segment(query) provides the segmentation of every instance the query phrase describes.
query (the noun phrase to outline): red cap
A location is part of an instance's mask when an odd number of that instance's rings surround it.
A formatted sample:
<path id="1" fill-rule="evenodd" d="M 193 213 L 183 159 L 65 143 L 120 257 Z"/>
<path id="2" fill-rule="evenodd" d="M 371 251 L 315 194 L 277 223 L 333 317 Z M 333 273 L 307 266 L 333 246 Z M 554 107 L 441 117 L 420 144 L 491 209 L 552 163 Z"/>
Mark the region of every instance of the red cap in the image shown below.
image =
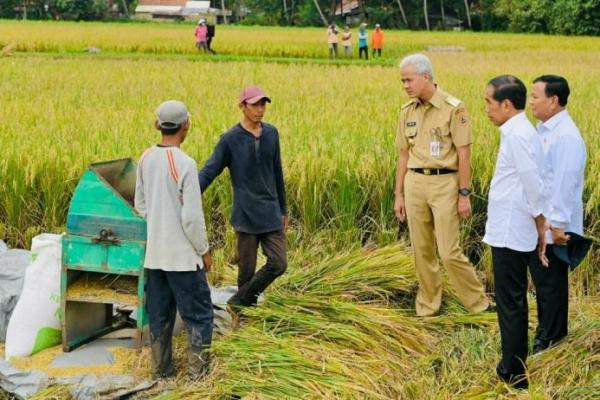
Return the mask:
<path id="1" fill-rule="evenodd" d="M 250 86 L 243 89 L 240 94 L 239 99 L 240 104 L 245 102 L 249 104 L 254 104 L 258 102 L 263 99 L 270 103 L 271 102 L 270 98 L 266 94 L 260 87 L 256 86 Z"/>

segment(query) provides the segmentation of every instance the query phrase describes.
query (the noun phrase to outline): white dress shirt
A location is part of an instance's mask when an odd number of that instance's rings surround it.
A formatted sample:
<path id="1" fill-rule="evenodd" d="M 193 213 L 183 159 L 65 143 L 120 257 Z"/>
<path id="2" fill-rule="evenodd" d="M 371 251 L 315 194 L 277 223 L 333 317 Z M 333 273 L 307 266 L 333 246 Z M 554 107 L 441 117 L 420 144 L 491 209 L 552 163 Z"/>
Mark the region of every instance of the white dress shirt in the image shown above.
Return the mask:
<path id="1" fill-rule="evenodd" d="M 534 127 L 527 118 L 523 111 L 504 123 L 500 128 L 501 135 L 500 146 L 496 164 L 494 176 L 491 183 L 488 206 L 488 217 L 483 241 L 493 247 L 509 248 L 516 251 L 527 252 L 535 250 L 538 240 L 538 236 L 534 218 L 545 212 L 545 193 L 543 177 L 544 160 L 541 141 Z"/>
<path id="2" fill-rule="evenodd" d="M 545 158 L 545 181 L 548 191 L 549 211 L 547 217 L 551 226 L 579 234 L 583 234 L 583 205 L 582 198 L 584 182 L 584 173 L 586 161 L 586 151 L 585 144 L 579 131 L 570 116 L 567 110 L 563 110 L 544 122 L 538 123 L 537 129 L 542 141 Z M 548 231 L 547 242 L 552 243 L 552 235 Z"/>

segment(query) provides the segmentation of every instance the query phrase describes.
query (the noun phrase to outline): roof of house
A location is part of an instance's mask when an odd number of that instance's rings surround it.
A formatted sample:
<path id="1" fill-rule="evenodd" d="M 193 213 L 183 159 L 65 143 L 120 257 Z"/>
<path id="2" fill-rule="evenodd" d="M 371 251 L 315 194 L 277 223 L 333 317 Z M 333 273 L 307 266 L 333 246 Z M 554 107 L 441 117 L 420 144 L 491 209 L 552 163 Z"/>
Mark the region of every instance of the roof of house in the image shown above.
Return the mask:
<path id="1" fill-rule="evenodd" d="M 172 14 L 186 14 L 207 13 L 211 10 L 210 1 L 197 1 L 175 0 L 140 0 L 135 11 L 138 13 L 149 13 Z"/>
<path id="2" fill-rule="evenodd" d="M 342 0 L 341 3 L 336 5 L 335 14 L 336 15 L 342 15 L 342 10 L 344 15 L 345 14 L 346 14 L 354 12 L 359 11 L 360 7 L 360 2 L 357 0 Z"/>

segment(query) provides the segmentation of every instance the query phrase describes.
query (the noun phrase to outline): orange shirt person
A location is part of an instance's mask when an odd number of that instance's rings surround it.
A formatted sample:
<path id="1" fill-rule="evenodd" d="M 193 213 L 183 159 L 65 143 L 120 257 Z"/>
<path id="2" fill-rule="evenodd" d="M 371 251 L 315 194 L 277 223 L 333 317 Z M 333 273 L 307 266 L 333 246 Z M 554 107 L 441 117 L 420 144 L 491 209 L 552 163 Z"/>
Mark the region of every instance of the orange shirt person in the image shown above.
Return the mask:
<path id="1" fill-rule="evenodd" d="M 372 41 L 373 57 L 375 57 L 376 52 L 380 57 L 383 46 L 384 42 L 384 34 L 381 28 L 380 24 L 376 24 L 375 29 L 372 35 Z"/>

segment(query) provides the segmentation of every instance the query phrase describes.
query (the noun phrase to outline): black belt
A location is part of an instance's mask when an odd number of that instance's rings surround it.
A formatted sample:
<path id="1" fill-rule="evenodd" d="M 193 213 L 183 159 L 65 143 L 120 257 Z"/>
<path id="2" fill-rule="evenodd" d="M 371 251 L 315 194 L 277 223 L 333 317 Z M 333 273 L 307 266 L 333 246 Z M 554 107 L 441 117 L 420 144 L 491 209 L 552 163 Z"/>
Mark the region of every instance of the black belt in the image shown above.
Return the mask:
<path id="1" fill-rule="evenodd" d="M 458 172 L 456 170 L 446 169 L 445 168 L 441 169 L 418 168 L 417 168 L 411 168 L 411 171 L 413 171 L 420 174 L 427 175 L 441 175 L 454 173 Z"/>

